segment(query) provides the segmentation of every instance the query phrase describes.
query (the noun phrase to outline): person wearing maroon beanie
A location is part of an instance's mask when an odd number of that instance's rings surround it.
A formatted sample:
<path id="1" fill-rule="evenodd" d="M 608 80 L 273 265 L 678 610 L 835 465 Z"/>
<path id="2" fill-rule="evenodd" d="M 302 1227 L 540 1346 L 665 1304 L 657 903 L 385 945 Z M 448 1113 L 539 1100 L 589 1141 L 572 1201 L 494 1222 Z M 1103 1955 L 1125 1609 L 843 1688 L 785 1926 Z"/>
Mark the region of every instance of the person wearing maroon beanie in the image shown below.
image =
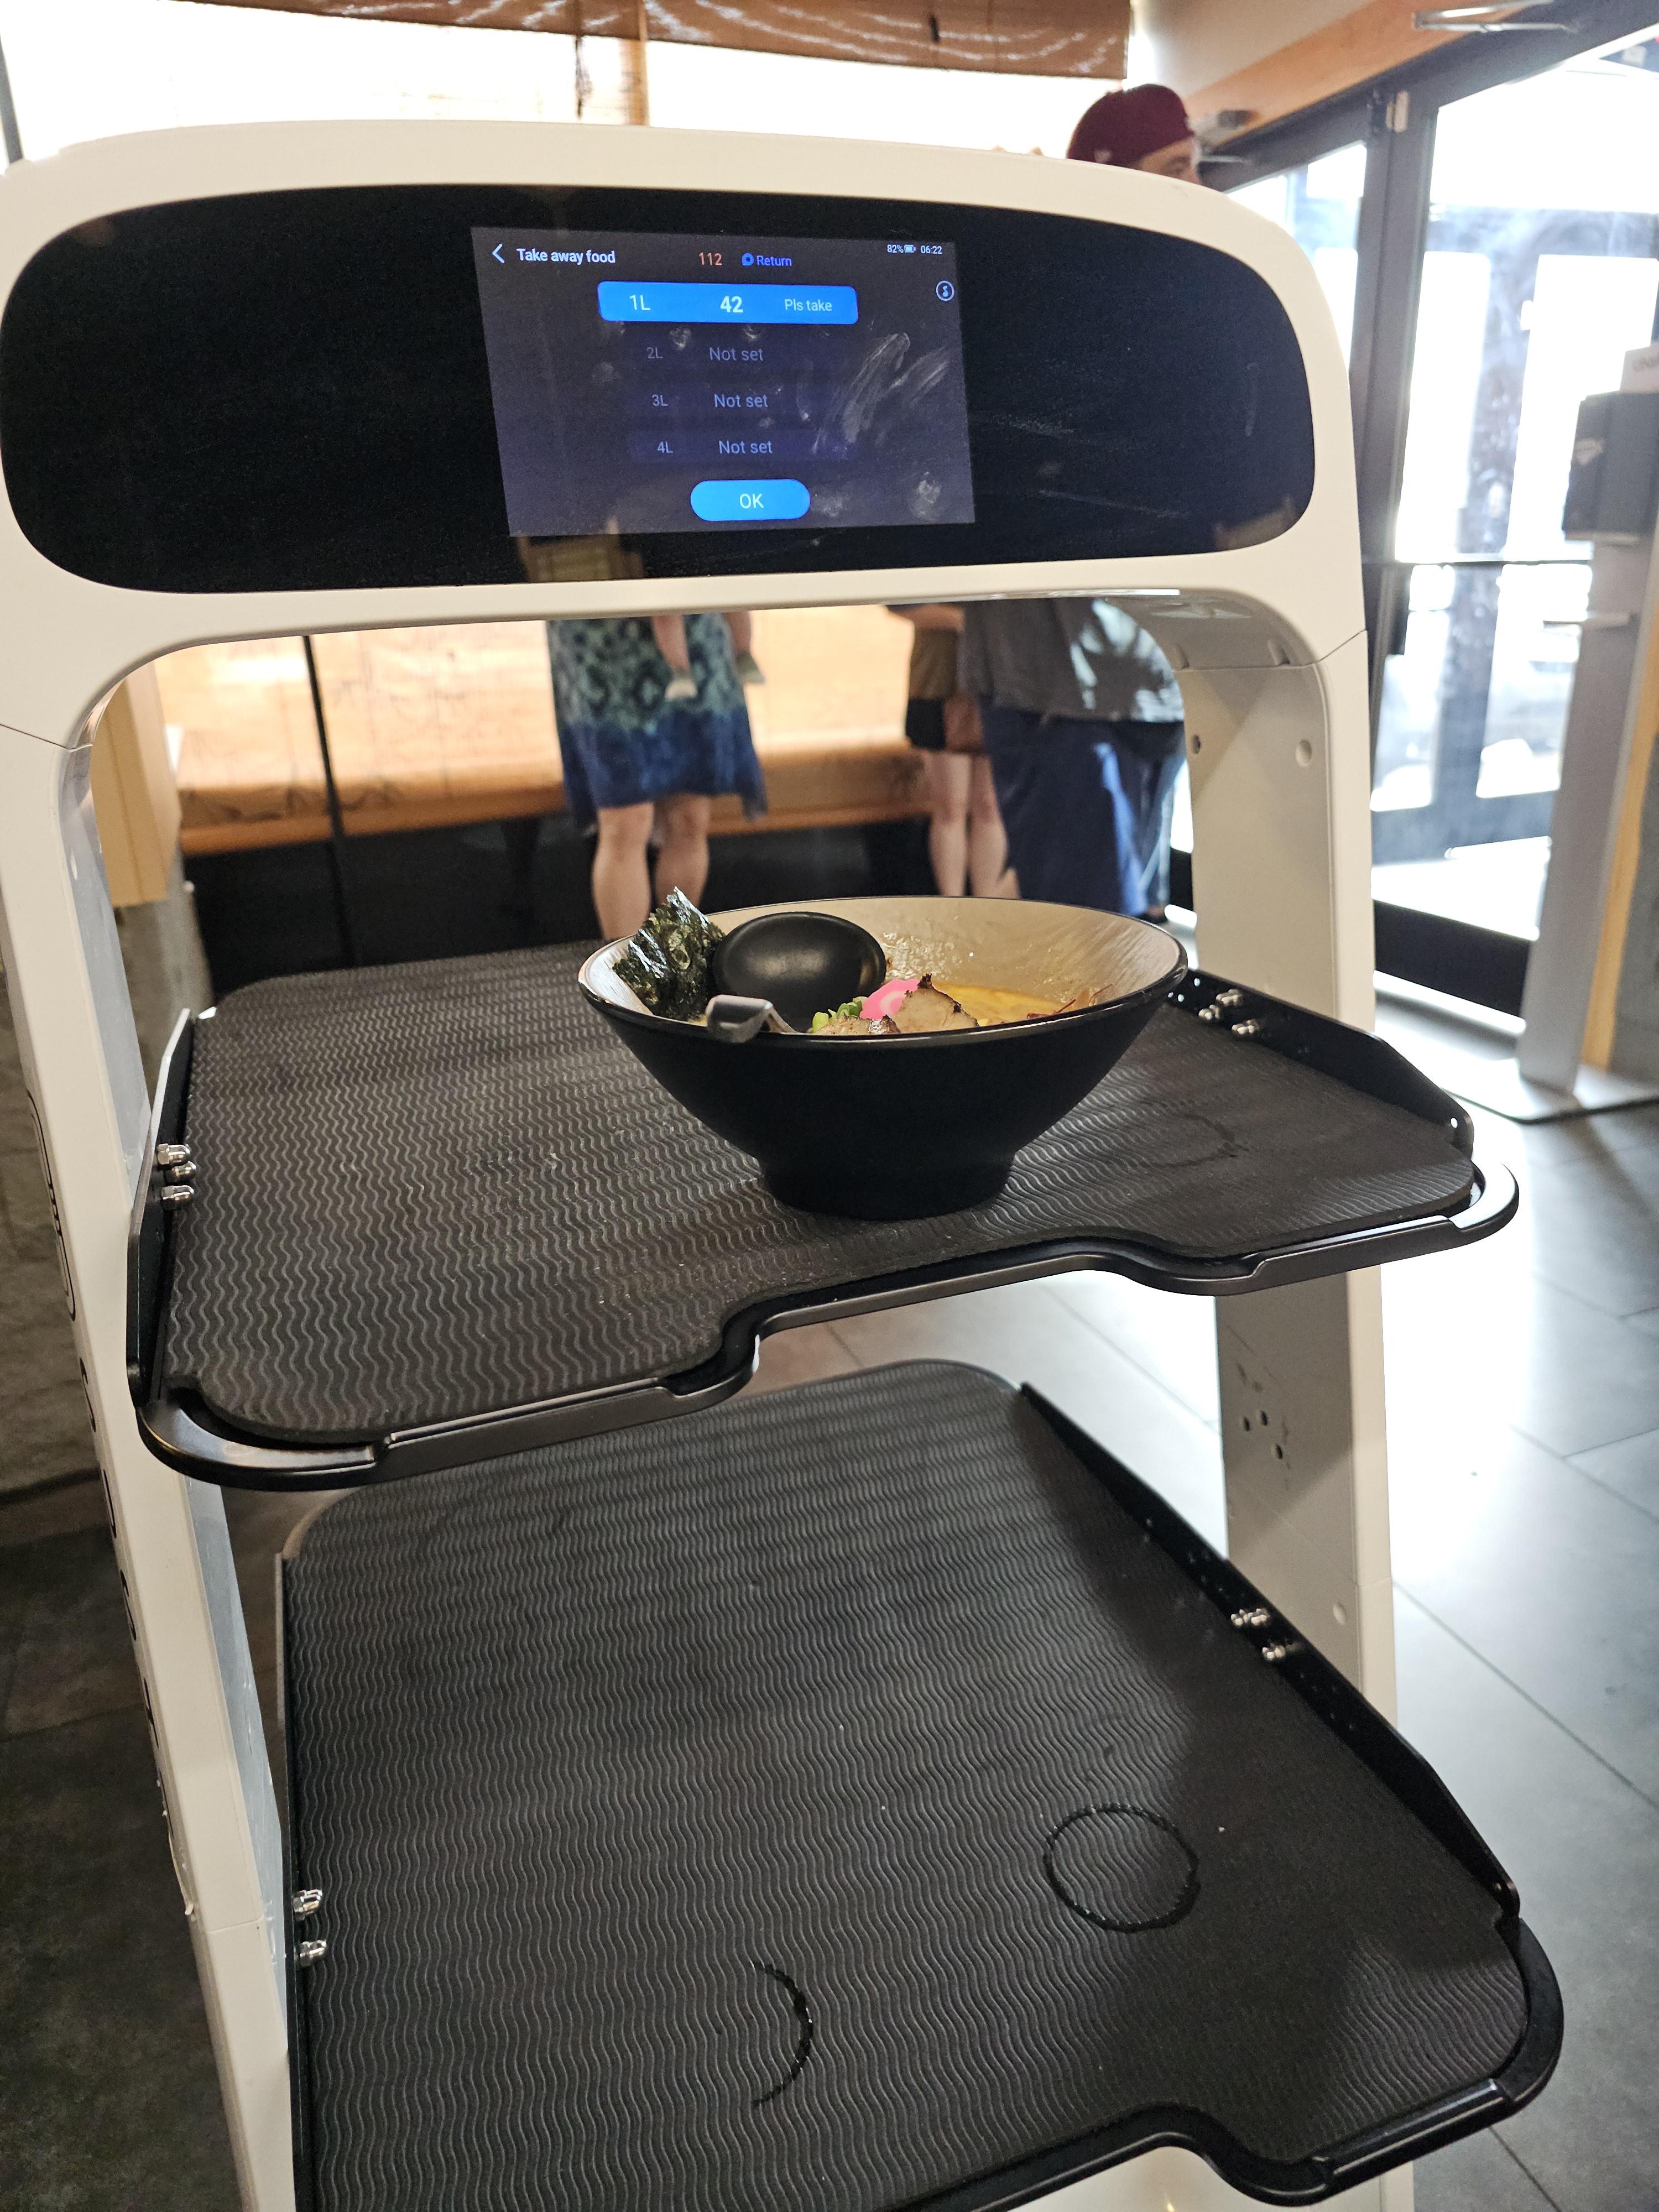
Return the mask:
<path id="1" fill-rule="evenodd" d="M 1167 86 L 1144 84 L 1103 96 L 1085 111 L 1075 129 L 1067 149 L 1067 158 L 1135 168 L 1188 182 L 1198 182 L 1196 143 L 1180 95 Z"/>

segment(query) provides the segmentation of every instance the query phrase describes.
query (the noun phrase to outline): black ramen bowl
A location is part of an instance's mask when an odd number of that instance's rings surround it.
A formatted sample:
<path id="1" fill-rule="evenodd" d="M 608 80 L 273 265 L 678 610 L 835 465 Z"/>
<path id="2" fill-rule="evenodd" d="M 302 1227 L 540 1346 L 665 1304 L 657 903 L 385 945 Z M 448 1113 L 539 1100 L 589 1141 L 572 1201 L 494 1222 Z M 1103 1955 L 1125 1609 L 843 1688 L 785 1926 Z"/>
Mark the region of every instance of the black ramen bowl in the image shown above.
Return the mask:
<path id="1" fill-rule="evenodd" d="M 762 1034 L 745 1044 L 726 1043 L 700 1025 L 649 1013 L 613 972 L 621 939 L 592 954 L 580 969 L 580 988 L 643 1065 L 697 1120 L 756 1159 L 773 1194 L 799 1208 L 867 1218 L 907 1218 L 953 1211 L 994 1199 L 1006 1181 L 1017 1153 L 1087 1095 L 1120 1058 L 1185 972 L 1184 955 L 1172 937 L 1140 921 L 1065 906 L 1020 901 L 888 897 L 796 903 L 858 922 L 884 945 L 890 975 L 935 975 L 942 982 L 1028 992 L 1061 1003 L 1086 994 L 1097 1002 L 1068 1012 L 1002 1026 L 876 1039 Z M 713 915 L 724 931 L 762 913 L 791 911 L 783 904 Z"/>

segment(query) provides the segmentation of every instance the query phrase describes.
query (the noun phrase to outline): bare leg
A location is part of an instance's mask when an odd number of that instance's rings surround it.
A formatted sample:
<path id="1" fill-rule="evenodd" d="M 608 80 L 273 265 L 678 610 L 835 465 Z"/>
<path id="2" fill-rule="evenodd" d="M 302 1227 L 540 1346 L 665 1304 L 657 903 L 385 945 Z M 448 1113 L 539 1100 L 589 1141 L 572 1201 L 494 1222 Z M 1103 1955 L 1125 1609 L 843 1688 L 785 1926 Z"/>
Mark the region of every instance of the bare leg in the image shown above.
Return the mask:
<path id="1" fill-rule="evenodd" d="M 661 613 L 650 617 L 653 640 L 658 649 L 674 674 L 689 673 L 690 662 L 684 615 L 678 613 Z"/>
<path id="2" fill-rule="evenodd" d="M 1006 837 L 999 810 L 989 758 L 982 755 L 972 757 L 968 836 L 969 877 L 974 896 L 988 897 L 1018 897 L 1017 881 L 1006 864 Z"/>
<path id="3" fill-rule="evenodd" d="M 725 617 L 731 636 L 736 672 L 739 683 L 745 687 L 763 684 L 766 679 L 752 653 L 753 618 L 748 611 L 728 611 Z"/>
<path id="4" fill-rule="evenodd" d="M 710 863 L 708 841 L 711 802 L 707 796 L 681 793 L 660 801 L 657 811 L 660 840 L 656 865 L 656 886 L 659 901 L 672 888 L 678 888 L 695 904 L 701 901 Z"/>
<path id="5" fill-rule="evenodd" d="M 629 807 L 598 809 L 598 842 L 592 866 L 592 891 L 602 933 L 608 939 L 631 934 L 645 922 L 652 905 L 647 856 L 654 808 L 648 802 Z"/>
<path id="6" fill-rule="evenodd" d="M 941 750 L 923 752 L 924 771 L 931 815 L 928 836 L 929 854 L 936 888 L 940 896 L 962 896 L 967 890 L 968 838 L 971 757 Z"/>
<path id="7" fill-rule="evenodd" d="M 673 706 L 691 702 L 697 696 L 697 684 L 691 672 L 689 647 L 684 616 L 677 613 L 659 614 L 651 617 L 653 634 L 658 649 L 670 669 L 670 680 L 664 692 L 665 702 Z"/>

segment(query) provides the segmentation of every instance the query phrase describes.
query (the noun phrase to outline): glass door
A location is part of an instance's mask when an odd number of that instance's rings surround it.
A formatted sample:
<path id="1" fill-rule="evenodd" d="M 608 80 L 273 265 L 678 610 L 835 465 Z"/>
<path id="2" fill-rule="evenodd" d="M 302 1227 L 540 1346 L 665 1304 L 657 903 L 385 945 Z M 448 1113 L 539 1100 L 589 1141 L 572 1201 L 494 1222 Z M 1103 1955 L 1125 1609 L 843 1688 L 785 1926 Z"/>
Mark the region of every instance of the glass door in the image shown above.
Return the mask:
<path id="1" fill-rule="evenodd" d="M 1556 0 L 1524 36 L 1461 39 L 1325 106 L 1231 141 L 1206 177 L 1283 226 L 1310 252 L 1351 361 L 1367 626 L 1373 660 L 1374 846 L 1379 968 L 1517 1013 L 1548 854 L 1550 818 L 1588 583 L 1590 548 L 1564 540 L 1559 526 L 1577 407 L 1584 395 L 1618 385 L 1625 354 L 1655 335 L 1659 273 L 1659 41 L 1649 0 Z"/>
<path id="2" fill-rule="evenodd" d="M 1565 541 L 1559 525 L 1578 404 L 1587 393 L 1618 386 L 1626 351 L 1650 342 L 1659 291 L 1659 48 L 1650 38 L 1442 106 L 1437 118 L 1401 489 L 1393 535 L 1394 572 L 1382 595 L 1373 805 L 1376 898 L 1524 939 L 1535 935 L 1566 713 L 1589 580 L 1589 547 Z"/>

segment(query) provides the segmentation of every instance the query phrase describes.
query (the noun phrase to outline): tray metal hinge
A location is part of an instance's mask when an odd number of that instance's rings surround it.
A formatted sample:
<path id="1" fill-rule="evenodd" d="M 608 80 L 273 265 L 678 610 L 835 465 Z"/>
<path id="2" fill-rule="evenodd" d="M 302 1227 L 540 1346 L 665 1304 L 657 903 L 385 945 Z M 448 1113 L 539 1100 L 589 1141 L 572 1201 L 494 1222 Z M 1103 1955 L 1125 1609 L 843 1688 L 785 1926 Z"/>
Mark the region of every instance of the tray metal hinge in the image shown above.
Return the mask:
<path id="1" fill-rule="evenodd" d="M 1217 994 L 1211 1002 L 1199 1010 L 1197 1019 L 1212 1025 L 1227 1022 L 1231 1015 L 1244 1008 L 1248 1002 L 1246 991 L 1238 987 L 1230 987 Z M 1233 1034 L 1246 1036 L 1259 1034 L 1263 1025 L 1258 1021 L 1251 1019 L 1231 1024 Z"/>
<path id="2" fill-rule="evenodd" d="M 1257 1631 L 1272 1627 L 1276 1618 L 1269 1607 L 1259 1605 L 1236 1609 L 1230 1616 L 1231 1625 L 1240 1631 Z M 1260 1656 L 1269 1664 L 1277 1664 L 1305 1648 L 1301 1640 L 1286 1636 L 1283 1640 L 1269 1642 L 1258 1646 Z"/>
<path id="3" fill-rule="evenodd" d="M 163 1205 L 176 1207 L 189 1204 L 196 1194 L 194 1180 L 198 1170 L 187 1144 L 171 1142 L 157 1144 L 154 1154 L 155 1168 L 163 1178 L 157 1195 Z"/>
<path id="4" fill-rule="evenodd" d="M 321 1887 L 300 1888 L 291 1893 L 290 1906 L 293 1917 L 296 1923 L 311 1919 L 321 1907 L 324 1893 Z M 328 1945 L 325 1939 L 312 1937 L 297 1942 L 294 1951 L 296 1966 L 303 1970 L 319 1964 L 327 1957 Z"/>

